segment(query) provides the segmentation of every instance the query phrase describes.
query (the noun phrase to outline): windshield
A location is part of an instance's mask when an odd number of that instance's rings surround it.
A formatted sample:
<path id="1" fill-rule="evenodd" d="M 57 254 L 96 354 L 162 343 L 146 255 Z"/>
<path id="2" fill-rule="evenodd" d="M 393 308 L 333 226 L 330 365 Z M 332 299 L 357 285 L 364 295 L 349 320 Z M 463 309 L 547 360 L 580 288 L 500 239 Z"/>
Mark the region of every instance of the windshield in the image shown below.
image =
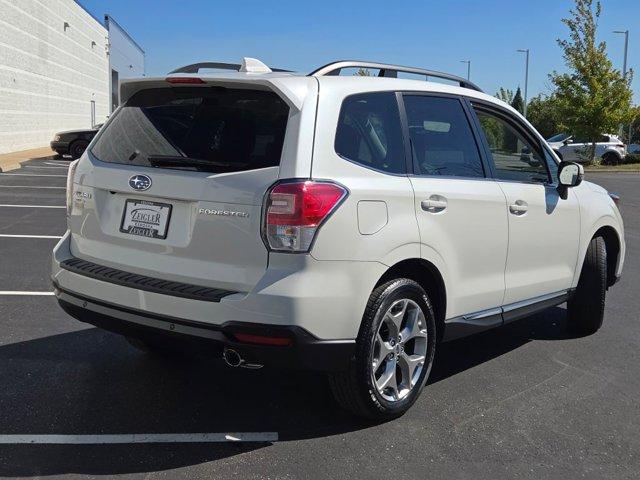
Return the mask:
<path id="1" fill-rule="evenodd" d="M 273 92 L 268 91 L 214 87 L 169 87 L 143 90 L 134 95 L 120 110 L 99 136 L 91 151 L 93 155 L 101 161 L 159 168 L 196 170 L 218 173 L 255 169 L 279 165 L 289 109 L 285 102 Z"/>
<path id="2" fill-rule="evenodd" d="M 548 142 L 559 142 L 563 141 L 570 136 L 568 134 L 560 133 L 561 134 L 557 134 L 547 139 Z"/>

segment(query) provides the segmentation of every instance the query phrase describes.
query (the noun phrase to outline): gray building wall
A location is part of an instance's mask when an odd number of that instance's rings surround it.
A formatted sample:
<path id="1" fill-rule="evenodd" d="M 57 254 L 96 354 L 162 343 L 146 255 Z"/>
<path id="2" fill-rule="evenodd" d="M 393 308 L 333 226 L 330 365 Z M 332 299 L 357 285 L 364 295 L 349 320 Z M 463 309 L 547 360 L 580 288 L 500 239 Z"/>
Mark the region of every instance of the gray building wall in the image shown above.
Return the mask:
<path id="1" fill-rule="evenodd" d="M 92 102 L 95 102 L 95 123 L 103 122 L 110 110 L 109 87 L 109 58 L 107 54 L 107 29 L 73 0 L 0 0 L 0 153 L 29 149 L 48 145 L 55 132 L 70 129 L 92 127 Z"/>
<path id="2" fill-rule="evenodd" d="M 108 31 L 109 43 L 110 93 L 111 111 L 115 110 L 119 104 L 119 80 L 144 76 L 145 72 L 145 52 L 111 16 L 105 14 L 105 25 Z"/>

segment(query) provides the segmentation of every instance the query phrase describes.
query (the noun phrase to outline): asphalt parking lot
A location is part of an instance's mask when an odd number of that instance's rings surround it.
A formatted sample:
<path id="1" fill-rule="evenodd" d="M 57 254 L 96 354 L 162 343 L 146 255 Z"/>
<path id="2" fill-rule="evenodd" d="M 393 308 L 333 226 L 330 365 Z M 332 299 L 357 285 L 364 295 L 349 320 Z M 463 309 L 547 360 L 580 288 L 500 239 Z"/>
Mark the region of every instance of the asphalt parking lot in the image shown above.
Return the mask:
<path id="1" fill-rule="evenodd" d="M 36 159 L 17 170 L 0 175 L 0 325 L 0 477 L 122 475 L 126 478 L 403 478 L 617 478 L 640 479 L 640 174 L 588 174 L 588 179 L 622 195 L 628 257 L 622 281 L 609 292 L 604 326 L 596 335 L 580 338 L 565 333 L 565 307 L 561 306 L 501 329 L 440 346 L 430 384 L 414 407 L 403 418 L 379 425 L 354 419 L 336 408 L 323 375 L 227 369 L 218 359 L 190 358 L 168 361 L 140 354 L 119 337 L 73 320 L 60 309 L 50 291 L 50 251 L 65 228 L 64 192 L 67 160 Z M 278 441 L 206 443 L 127 444 L 105 445 L 99 442 L 107 434 L 232 434 L 236 432 L 270 432 Z M 95 443 L 84 445 L 12 444 L 10 435 L 48 435 L 96 435 Z"/>

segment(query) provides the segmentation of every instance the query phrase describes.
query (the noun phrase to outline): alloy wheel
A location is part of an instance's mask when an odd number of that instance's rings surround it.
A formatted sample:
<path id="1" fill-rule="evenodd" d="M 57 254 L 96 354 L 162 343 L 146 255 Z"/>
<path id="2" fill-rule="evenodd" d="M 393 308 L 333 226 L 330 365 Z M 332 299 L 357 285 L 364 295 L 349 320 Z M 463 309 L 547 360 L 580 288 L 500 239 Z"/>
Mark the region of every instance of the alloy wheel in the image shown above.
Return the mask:
<path id="1" fill-rule="evenodd" d="M 404 399 L 417 384 L 425 364 L 428 342 L 427 326 L 424 313 L 417 303 L 409 299 L 401 299 L 394 302 L 385 313 L 373 341 L 373 352 L 371 362 L 372 380 L 379 394 L 387 401 L 394 402 Z"/>

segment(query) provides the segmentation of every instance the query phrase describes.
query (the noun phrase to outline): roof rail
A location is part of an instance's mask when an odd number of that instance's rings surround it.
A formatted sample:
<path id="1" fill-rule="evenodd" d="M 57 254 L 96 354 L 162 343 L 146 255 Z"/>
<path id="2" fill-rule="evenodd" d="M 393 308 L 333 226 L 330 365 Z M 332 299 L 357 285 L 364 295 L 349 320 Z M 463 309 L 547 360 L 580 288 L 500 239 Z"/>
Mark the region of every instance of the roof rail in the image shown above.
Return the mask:
<path id="1" fill-rule="evenodd" d="M 397 78 L 398 72 L 402 72 L 423 75 L 426 77 L 433 77 L 457 82 L 461 87 L 483 92 L 478 86 L 468 80 L 461 77 L 445 73 L 418 68 L 373 62 L 357 61 L 336 61 L 319 68 L 309 74 L 309 76 L 334 76 L 339 75 L 341 70 L 345 68 L 370 68 L 379 70 L 378 77 L 386 77 Z"/>
<path id="2" fill-rule="evenodd" d="M 288 70 L 268 67 L 258 60 L 257 60 L 248 57 L 243 59 L 243 63 L 239 64 L 214 62 L 204 62 L 192 64 L 181 67 L 169 72 L 169 74 L 175 74 L 182 73 L 186 74 L 193 73 L 199 73 L 200 70 L 205 69 L 218 69 L 259 73 L 278 72 L 291 72 Z"/>

